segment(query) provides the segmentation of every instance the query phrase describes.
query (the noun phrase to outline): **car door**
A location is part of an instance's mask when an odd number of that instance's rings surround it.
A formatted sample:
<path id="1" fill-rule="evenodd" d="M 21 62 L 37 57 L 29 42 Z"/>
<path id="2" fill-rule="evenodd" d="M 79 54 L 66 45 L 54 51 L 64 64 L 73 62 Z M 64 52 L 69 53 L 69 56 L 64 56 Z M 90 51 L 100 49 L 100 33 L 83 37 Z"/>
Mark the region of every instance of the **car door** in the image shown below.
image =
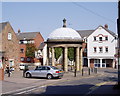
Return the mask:
<path id="1" fill-rule="evenodd" d="M 48 76 L 47 75 L 47 73 L 48 71 L 46 66 L 42 66 L 41 72 L 41 76 L 44 77 Z"/>
<path id="2" fill-rule="evenodd" d="M 36 68 L 32 73 L 32 76 L 37 77 L 41 77 L 41 71 L 42 67 L 40 67 Z"/>

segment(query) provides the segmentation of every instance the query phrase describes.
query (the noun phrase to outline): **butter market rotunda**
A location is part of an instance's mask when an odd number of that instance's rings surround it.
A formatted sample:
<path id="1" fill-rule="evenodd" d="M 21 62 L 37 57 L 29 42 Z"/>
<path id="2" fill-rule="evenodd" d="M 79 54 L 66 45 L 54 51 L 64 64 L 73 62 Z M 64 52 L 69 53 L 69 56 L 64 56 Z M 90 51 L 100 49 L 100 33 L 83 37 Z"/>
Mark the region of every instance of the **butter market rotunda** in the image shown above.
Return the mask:
<path id="1" fill-rule="evenodd" d="M 46 44 L 47 42 L 47 65 L 51 64 L 48 62 L 50 62 L 49 59 L 50 47 L 52 51 L 52 61 L 51 59 L 52 63 L 52 66 L 55 66 L 55 48 L 62 48 L 63 50 L 63 70 L 66 72 L 68 72 L 68 48 L 72 47 L 73 48 L 75 49 L 75 67 L 77 71 L 80 71 L 82 68 L 82 45 L 83 41 L 81 37 L 78 33 L 79 32 L 77 32 L 71 28 L 67 28 L 66 25 L 66 19 L 64 19 L 63 22 L 63 27 L 61 28 L 59 28 L 55 30 L 51 33 L 47 39 Z"/>

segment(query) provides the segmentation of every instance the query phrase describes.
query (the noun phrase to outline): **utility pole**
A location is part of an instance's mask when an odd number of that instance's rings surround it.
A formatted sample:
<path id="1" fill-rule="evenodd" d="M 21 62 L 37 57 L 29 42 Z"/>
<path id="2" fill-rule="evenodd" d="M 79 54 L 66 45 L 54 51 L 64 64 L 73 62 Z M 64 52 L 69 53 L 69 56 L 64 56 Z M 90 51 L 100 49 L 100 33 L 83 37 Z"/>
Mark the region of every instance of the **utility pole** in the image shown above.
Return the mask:
<path id="1" fill-rule="evenodd" d="M 118 0 L 118 14 L 117 25 L 118 37 L 118 85 L 120 88 L 120 11 L 119 13 L 120 9 L 120 0 Z"/>

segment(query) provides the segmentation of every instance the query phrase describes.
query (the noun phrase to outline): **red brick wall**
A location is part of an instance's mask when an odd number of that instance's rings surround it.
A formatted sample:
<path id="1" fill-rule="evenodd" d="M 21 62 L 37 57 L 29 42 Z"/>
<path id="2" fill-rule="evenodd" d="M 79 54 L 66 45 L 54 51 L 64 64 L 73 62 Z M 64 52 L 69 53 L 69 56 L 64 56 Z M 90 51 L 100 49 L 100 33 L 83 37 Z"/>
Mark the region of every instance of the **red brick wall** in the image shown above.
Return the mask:
<path id="1" fill-rule="evenodd" d="M 36 37 L 35 39 L 34 37 L 35 45 L 37 48 L 38 48 L 41 42 L 45 41 L 44 40 L 41 34 L 39 32 Z"/>
<path id="2" fill-rule="evenodd" d="M 9 23 L 6 24 L 8 25 L 6 25 L 4 30 L 2 30 L 2 48 L 5 52 L 4 57 L 8 58 L 7 59 L 7 61 L 3 60 L 3 64 L 5 68 L 6 64 L 9 65 L 9 59 L 13 59 L 14 61 L 14 68 L 17 69 L 18 69 L 19 65 L 19 49 L 20 51 L 19 46 L 19 40 L 18 40 L 16 35 L 13 29 Z M 8 34 L 10 31 L 12 35 L 12 39 L 10 40 L 8 40 Z"/>
<path id="3" fill-rule="evenodd" d="M 4 69 L 0 69 L 0 80 L 4 80 Z"/>
<path id="4" fill-rule="evenodd" d="M 90 67 L 93 68 L 94 68 L 94 59 L 90 59 Z"/>
<path id="5" fill-rule="evenodd" d="M 20 50 L 21 48 L 24 49 L 24 53 L 20 53 L 20 57 L 24 57 L 25 59 L 26 60 L 22 63 L 35 63 L 40 62 L 38 59 L 34 58 L 32 59 L 31 57 L 31 62 L 27 62 L 26 59 L 27 58 L 25 54 L 26 49 L 26 45 L 24 44 L 20 44 Z M 37 49 L 40 45 L 40 43 L 44 41 L 44 40 L 40 33 L 38 33 L 34 39 L 35 44 L 34 44 L 36 47 Z M 20 62 L 22 62 L 21 60 Z M 19 52 L 20 52 L 20 51 L 19 50 Z"/>

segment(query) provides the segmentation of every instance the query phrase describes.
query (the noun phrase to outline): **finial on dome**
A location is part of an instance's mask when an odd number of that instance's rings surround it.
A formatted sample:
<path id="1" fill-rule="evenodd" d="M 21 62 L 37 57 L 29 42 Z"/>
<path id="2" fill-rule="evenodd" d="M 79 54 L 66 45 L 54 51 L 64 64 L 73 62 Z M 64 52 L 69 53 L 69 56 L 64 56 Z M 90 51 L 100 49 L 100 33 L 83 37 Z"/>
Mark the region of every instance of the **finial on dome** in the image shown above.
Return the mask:
<path id="1" fill-rule="evenodd" d="M 63 26 L 65 29 L 66 25 L 66 19 L 64 17 L 63 22 Z"/>

